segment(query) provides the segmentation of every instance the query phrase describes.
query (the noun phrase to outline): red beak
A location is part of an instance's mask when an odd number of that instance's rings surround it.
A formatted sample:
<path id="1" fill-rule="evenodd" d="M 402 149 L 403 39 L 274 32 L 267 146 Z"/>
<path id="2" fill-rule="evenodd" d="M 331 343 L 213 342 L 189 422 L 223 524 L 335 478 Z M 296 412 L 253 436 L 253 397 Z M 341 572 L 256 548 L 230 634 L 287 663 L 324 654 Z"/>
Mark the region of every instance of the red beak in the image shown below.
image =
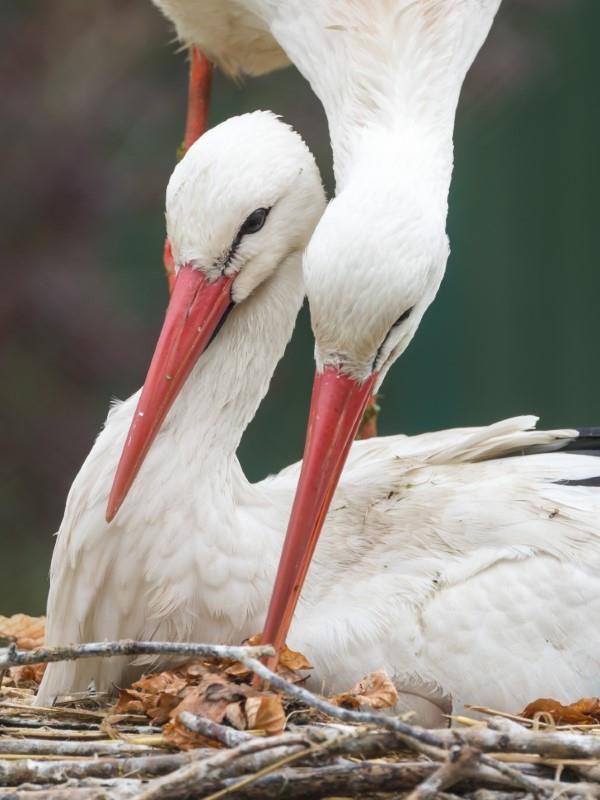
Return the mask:
<path id="1" fill-rule="evenodd" d="M 215 331 L 232 304 L 231 295 L 231 286 L 235 276 L 230 277 L 222 276 L 212 283 L 208 282 L 204 273 L 185 264 L 179 271 L 159 338 L 117 469 L 107 507 L 106 519 L 109 523 L 115 516 L 126 496 L 163 421 L 200 355 L 210 342 Z"/>
<path id="2" fill-rule="evenodd" d="M 311 559 L 328 510 L 351 445 L 359 426 L 365 408 L 373 389 L 376 378 L 375 372 L 361 383 L 334 368 L 328 367 L 315 375 L 302 468 L 263 633 L 262 642 L 279 650 L 284 644 Z"/>

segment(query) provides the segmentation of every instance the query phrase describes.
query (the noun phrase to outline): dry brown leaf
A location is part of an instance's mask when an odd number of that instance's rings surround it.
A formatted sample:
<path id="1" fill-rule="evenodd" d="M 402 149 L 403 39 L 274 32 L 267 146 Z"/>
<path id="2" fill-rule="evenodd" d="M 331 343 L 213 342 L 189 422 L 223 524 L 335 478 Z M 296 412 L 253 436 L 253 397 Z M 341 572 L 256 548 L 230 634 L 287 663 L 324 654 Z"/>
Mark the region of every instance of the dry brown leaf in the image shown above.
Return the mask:
<path id="1" fill-rule="evenodd" d="M 527 705 L 525 709 L 521 712 L 521 716 L 533 719 L 536 715 L 545 714 L 551 716 L 556 724 L 571 724 L 576 725 L 597 724 L 600 720 L 600 700 L 595 697 L 590 698 L 583 698 L 569 705 L 564 705 L 552 698 L 540 698 Z"/>
<path id="2" fill-rule="evenodd" d="M 346 693 L 342 693 L 328 698 L 332 704 L 338 706 L 351 710 L 356 710 L 360 708 L 360 701 L 356 696 L 348 692 Z"/>
<path id="3" fill-rule="evenodd" d="M 175 720 L 180 711 L 186 710 L 218 722 L 223 721 L 228 706 L 235 703 L 241 704 L 248 696 L 255 695 L 258 691 L 249 685 L 235 682 L 222 672 L 223 666 L 216 661 L 197 659 L 186 663 L 174 670 L 144 676 L 127 689 L 121 691 L 115 710 L 116 713 L 145 713 L 154 724 L 161 725 L 170 720 Z M 236 718 L 245 724 L 245 718 L 240 708 Z M 234 713 L 231 709 L 229 716 L 234 717 Z"/>
<path id="4" fill-rule="evenodd" d="M 10 675 L 14 683 L 17 688 L 25 688 L 34 689 L 38 687 L 41 681 L 46 668 L 46 664 L 33 664 L 14 667 L 10 668 Z"/>
<path id="5" fill-rule="evenodd" d="M 239 702 L 233 702 L 228 705 L 225 710 L 224 721 L 228 722 L 230 725 L 238 730 L 246 730 L 247 726 L 247 720 Z"/>
<path id="6" fill-rule="evenodd" d="M 290 670 L 295 671 L 306 669 L 312 669 L 312 665 L 304 655 L 297 651 L 292 650 L 285 644 L 283 648 L 280 652 L 279 662 L 282 666 Z"/>
<path id="7" fill-rule="evenodd" d="M 256 694 L 256 690 L 250 686 L 242 685 L 228 681 L 223 676 L 216 674 L 211 674 L 205 676 L 197 686 L 188 687 L 181 702 L 171 711 L 169 716 L 174 719 L 184 710 L 204 717 L 219 723 L 223 721 L 230 705 L 234 703 L 241 703 L 245 698 Z"/>
<path id="8" fill-rule="evenodd" d="M 0 637 L 3 637 L 15 640 L 16 644 L 19 649 L 28 650 L 36 649 L 43 646 L 45 634 L 45 617 L 32 617 L 25 614 L 15 614 L 10 617 L 0 616 Z"/>
<path id="9" fill-rule="evenodd" d="M 177 695 L 188 685 L 187 681 L 175 672 L 166 671 L 149 675 L 145 675 L 133 684 L 132 687 L 139 691 L 151 694 L 167 693 L 173 695 Z"/>
<path id="10" fill-rule="evenodd" d="M 309 676 L 306 672 L 298 671 L 289 669 L 278 663 L 276 671 L 278 676 L 287 681 L 294 684 L 301 684 L 305 682 Z"/>
<path id="11" fill-rule="evenodd" d="M 115 708 L 115 713 L 146 713 L 153 723 L 159 725 L 167 721 L 171 712 L 180 702 L 184 691 L 188 685 L 184 678 L 174 672 L 165 672 L 144 676 L 132 685 L 130 689 L 122 690 Z"/>
<path id="12" fill-rule="evenodd" d="M 162 730 L 162 734 L 165 741 L 169 744 L 181 750 L 186 750 L 204 747 L 221 748 L 223 745 L 217 741 L 193 732 L 183 725 L 178 716 L 165 725 Z"/>
<path id="13" fill-rule="evenodd" d="M 237 661 L 225 662 L 200 658 L 185 663 L 173 670 L 144 676 L 128 689 L 122 690 L 115 709 L 115 713 L 146 713 L 154 724 L 164 724 L 163 732 L 168 742 L 182 749 L 216 744 L 204 737 L 192 733 L 180 722 L 179 715 L 184 710 L 219 723 L 226 723 L 240 730 L 250 727 L 264 730 L 268 733 L 280 733 L 285 727 L 285 716 L 281 698 L 275 693 L 260 692 L 249 683 L 253 673 Z M 303 655 L 286 648 L 282 652 L 278 672 L 296 683 L 304 678 L 299 671 L 311 667 L 308 661 Z M 250 639 L 249 644 L 260 642 L 260 634 Z"/>
<path id="14" fill-rule="evenodd" d="M 243 681 L 247 681 L 252 675 L 252 671 L 245 666 L 242 662 L 235 661 L 225 669 L 225 673 L 231 677 L 237 680 Z"/>
<path id="15" fill-rule="evenodd" d="M 180 703 L 180 696 L 176 694 L 171 694 L 167 692 L 160 692 L 155 698 L 154 702 L 148 705 L 146 712 L 154 724 L 161 725 L 168 721 L 172 712 Z"/>
<path id="16" fill-rule="evenodd" d="M 215 671 L 215 663 L 216 662 L 201 658 L 196 658 L 182 664 L 175 672 L 188 683 L 196 683 L 206 674 Z"/>
<path id="17" fill-rule="evenodd" d="M 246 700 L 245 707 L 248 728 L 255 730 L 263 730 L 270 735 L 275 735 L 283 732 L 285 725 L 285 716 L 281 696 L 272 694 L 265 694 L 260 696 L 250 697 Z"/>
<path id="18" fill-rule="evenodd" d="M 144 704 L 140 698 L 138 693 L 131 690 L 122 689 L 120 692 L 119 697 L 113 711 L 116 714 L 130 714 L 137 715 L 146 713 L 146 709 Z"/>
<path id="19" fill-rule="evenodd" d="M 244 727 L 246 723 L 245 717 L 240 707 L 245 698 L 257 692 L 252 687 L 237 684 L 229 681 L 219 674 L 212 673 L 204 676 L 198 685 L 186 687 L 184 699 L 170 712 L 170 721 L 163 729 L 163 734 L 169 743 L 183 750 L 205 746 L 220 747 L 220 744 L 199 734 L 195 734 L 184 726 L 180 720 L 180 712 L 187 711 L 220 723 L 226 720 L 238 727 L 235 722 Z"/>
<path id="20" fill-rule="evenodd" d="M 247 639 L 243 641 L 243 645 L 255 647 L 261 644 L 262 637 L 262 633 L 256 633 Z"/>
<path id="21" fill-rule="evenodd" d="M 385 671 L 382 669 L 368 674 L 360 680 L 358 684 L 349 691 L 330 698 L 330 702 L 339 706 L 354 709 L 366 706 L 376 710 L 394 706 L 398 699 L 398 693 L 393 683 Z"/>
<path id="22" fill-rule="evenodd" d="M 312 665 L 302 653 L 293 650 L 286 645 L 280 650 L 276 672 L 292 682 L 297 682 L 300 680 L 304 680 L 304 676 L 298 676 L 295 673 L 301 670 L 312 669 Z M 258 632 L 243 642 L 249 646 L 257 646 L 261 644 L 262 634 Z M 239 666 L 244 669 L 243 664 Z"/>
<path id="23" fill-rule="evenodd" d="M 222 683 L 209 680 L 208 682 L 189 688 L 187 694 L 172 711 L 170 716 L 172 720 L 184 710 L 207 718 L 219 723 L 223 720 L 227 706 L 234 700 L 230 692 L 225 691 Z"/>

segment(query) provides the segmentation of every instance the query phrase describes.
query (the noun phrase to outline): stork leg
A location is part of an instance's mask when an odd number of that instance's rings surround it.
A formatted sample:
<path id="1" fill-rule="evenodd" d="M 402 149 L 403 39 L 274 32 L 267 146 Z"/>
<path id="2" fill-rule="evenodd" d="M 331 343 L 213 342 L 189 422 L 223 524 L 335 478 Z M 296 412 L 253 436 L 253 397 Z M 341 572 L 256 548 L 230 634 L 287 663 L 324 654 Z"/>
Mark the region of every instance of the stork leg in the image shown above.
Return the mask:
<path id="1" fill-rule="evenodd" d="M 183 141 L 178 150 L 178 160 L 182 157 L 193 143 L 206 131 L 210 102 L 212 79 L 212 66 L 206 56 L 193 47 L 191 53 L 186 126 Z M 175 280 L 175 267 L 170 244 L 167 238 L 164 243 L 163 262 L 168 282 L 169 293 L 172 292 Z"/>

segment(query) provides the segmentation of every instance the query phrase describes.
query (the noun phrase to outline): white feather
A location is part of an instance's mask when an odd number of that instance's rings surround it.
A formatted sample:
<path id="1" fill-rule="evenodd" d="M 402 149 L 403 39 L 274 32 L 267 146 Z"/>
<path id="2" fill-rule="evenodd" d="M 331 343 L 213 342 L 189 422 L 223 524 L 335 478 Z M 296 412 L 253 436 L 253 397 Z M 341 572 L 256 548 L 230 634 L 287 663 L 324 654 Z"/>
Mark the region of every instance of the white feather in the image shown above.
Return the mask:
<path id="1" fill-rule="evenodd" d="M 255 11 L 254 4 L 236 0 L 152 0 L 155 4 L 174 25 L 179 40 L 187 45 L 195 45 L 226 73 L 233 77 L 247 75 L 259 75 L 288 65 L 288 58 L 270 32 L 268 22 Z"/>
<path id="2" fill-rule="evenodd" d="M 486 426 L 412 437 L 395 436 L 355 443 L 332 504 L 292 627 L 290 643 L 315 662 L 314 685 L 333 691 L 346 688 L 366 672 L 383 666 L 393 674 L 406 704 L 417 709 L 423 722 L 435 719 L 449 694 L 457 705 L 469 701 L 513 711 L 535 695 L 551 695 L 563 701 L 599 692 L 600 644 L 587 628 L 600 608 L 600 489 L 557 483 L 584 480 L 600 473 L 597 458 L 554 450 L 576 436 L 576 431 L 535 431 L 536 418 L 525 416 Z M 103 517 L 113 474 L 138 396 L 115 406 L 70 491 L 52 562 L 47 634 L 50 645 L 125 637 L 237 643 L 262 628 L 300 465 L 253 485 L 246 480 L 234 452 L 265 391 L 291 333 L 302 298 L 300 254 L 325 204 L 317 170 L 302 140 L 271 115 L 255 114 L 228 121 L 200 140 L 179 165 L 168 192 L 167 220 L 174 251 L 197 257 L 198 268 L 211 269 L 211 246 L 217 253 L 245 210 L 255 208 L 269 192 L 274 202 L 259 252 L 240 246 L 239 279 L 247 281 L 243 295 L 215 340 L 197 364 L 174 405 L 116 519 L 108 526 Z M 149 662 L 101 659 L 49 665 L 36 702 L 45 703 L 64 692 L 123 685 L 148 667 Z M 240 142 L 235 152 L 220 146 L 232 134 Z M 277 160 L 277 171 L 269 170 L 267 156 Z"/>

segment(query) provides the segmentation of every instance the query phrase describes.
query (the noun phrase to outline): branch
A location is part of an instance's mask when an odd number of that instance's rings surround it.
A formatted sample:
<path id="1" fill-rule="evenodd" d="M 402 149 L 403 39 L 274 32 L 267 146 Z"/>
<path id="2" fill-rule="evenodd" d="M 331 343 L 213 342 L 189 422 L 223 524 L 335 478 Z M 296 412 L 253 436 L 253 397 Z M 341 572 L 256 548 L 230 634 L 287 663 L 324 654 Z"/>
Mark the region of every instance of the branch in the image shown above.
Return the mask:
<path id="1" fill-rule="evenodd" d="M 245 666 L 271 685 L 293 697 L 331 717 L 347 722 L 380 727 L 395 732 L 399 740 L 411 748 L 429 754 L 428 748 L 446 749 L 450 742 L 444 740 L 439 734 L 444 732 L 430 730 L 407 723 L 395 717 L 368 711 L 354 711 L 335 705 L 300 686 L 291 683 L 275 673 L 259 661 L 246 655 L 242 655 L 239 659 Z M 452 739 L 453 744 L 458 740 Z"/>
<path id="2" fill-rule="evenodd" d="M 217 792 L 223 791 L 227 780 L 240 776 L 239 787 L 258 779 L 258 773 L 279 769 L 286 762 L 297 760 L 306 763 L 319 763 L 342 755 L 363 758 L 383 756 L 398 750 L 398 734 L 387 731 L 377 731 L 363 726 L 342 728 L 325 726 L 296 726 L 292 732 L 259 740 L 251 739 L 228 751 L 222 751 L 210 759 L 183 767 L 176 772 L 151 782 L 139 800 L 162 800 L 208 791 L 217 780 Z M 435 750 L 434 755 L 439 759 L 445 759 L 446 753 L 442 750 Z M 238 783 L 227 789 L 238 794 Z"/>
<path id="3" fill-rule="evenodd" d="M 184 643 L 126 640 L 118 641 L 103 642 L 44 648 L 27 651 L 19 651 L 14 644 L 0 650 L 0 670 L 10 667 L 40 663 L 46 663 L 84 658 L 130 655 L 162 655 L 195 656 L 240 660 L 244 657 L 259 658 L 275 655 L 271 646 L 257 646 L 253 647 Z"/>
<path id="4" fill-rule="evenodd" d="M 6 755 L 20 755 L 33 758 L 40 756 L 79 756 L 83 757 L 96 756 L 116 756 L 131 755 L 136 756 L 157 754 L 157 749 L 151 746 L 124 741 L 67 741 L 48 739 L 34 739 L 8 738 L 0 737 L 0 763 Z"/>
<path id="5" fill-rule="evenodd" d="M 0 760 L 0 786 L 17 786 L 24 783 L 43 784 L 61 783 L 69 779 L 82 780 L 89 777 L 104 779 L 126 776 L 154 776 L 168 773 L 180 767 L 214 752 L 211 748 L 170 755 L 159 755 L 125 758 L 101 758 L 86 760 L 39 761 L 26 759 L 14 761 Z"/>
<path id="6" fill-rule="evenodd" d="M 221 724 L 204 717 L 192 713 L 188 711 L 184 711 L 179 714 L 179 718 L 182 723 L 188 730 L 206 737 L 215 740 L 228 747 L 235 747 L 243 743 L 255 739 L 252 735 Z"/>
<path id="7" fill-rule="evenodd" d="M 442 739 L 449 742 L 451 737 L 456 737 L 485 752 L 533 754 L 546 758 L 567 759 L 600 759 L 600 737 L 567 731 L 543 731 L 529 730 L 514 722 L 501 718 L 493 718 L 488 721 L 488 727 L 478 726 L 462 731 L 451 730 L 438 732 Z"/>
<path id="8" fill-rule="evenodd" d="M 283 735 L 245 742 L 230 750 L 219 752 L 213 756 L 181 768 L 175 772 L 160 779 L 151 782 L 146 790 L 140 794 L 138 800 L 155 800 L 172 797 L 185 796 L 190 792 L 205 791 L 205 782 L 210 775 L 215 773 L 219 776 L 233 777 L 250 772 L 256 772 L 273 762 L 306 749 L 305 739 L 301 735 L 283 734 Z"/>
<path id="9" fill-rule="evenodd" d="M 375 726 L 397 733 L 398 740 L 421 752 L 429 754 L 427 747 L 445 750 L 456 744 L 469 745 L 484 752 L 531 753 L 547 758 L 600 759 L 600 737 L 583 735 L 569 732 L 539 732 L 527 729 L 509 720 L 497 717 L 489 721 L 489 727 L 478 726 L 464 730 L 450 729 L 435 730 L 409 724 L 395 717 L 367 711 L 354 711 L 336 706 L 302 687 L 289 682 L 273 672 L 260 662 L 250 657 L 242 656 L 240 660 L 261 678 L 276 688 L 331 717 L 350 723 Z"/>
<path id="10" fill-rule="evenodd" d="M 408 796 L 407 800 L 428 800 L 438 796 L 438 793 L 454 785 L 462 780 L 471 766 L 479 760 L 480 752 L 468 746 L 462 747 L 456 745 L 449 751 L 447 761 L 417 786 Z"/>
<path id="11" fill-rule="evenodd" d="M 114 800 L 124 800 L 137 797 L 142 787 L 141 781 L 127 778 L 121 778 L 108 781 L 97 781 L 93 779 L 88 779 L 85 784 L 77 787 L 68 785 L 43 789 L 37 787 L 27 786 L 10 793 L 6 798 L 12 800 Z"/>
<path id="12" fill-rule="evenodd" d="M 202 793 L 227 788 L 227 800 L 269 800 L 283 797 L 287 800 L 318 800 L 327 796 L 366 797 L 385 792 L 394 792 L 395 797 L 420 785 L 438 770 L 438 765 L 426 762 L 388 762 L 376 761 L 352 762 L 345 761 L 316 768 L 299 767 L 284 769 L 260 778 L 248 784 L 240 791 L 235 790 L 236 780 L 231 779 L 219 782 L 209 779 L 202 787 Z M 509 778 L 489 768 L 480 765 L 466 768 L 460 779 L 465 781 L 476 793 L 470 796 L 480 800 L 480 788 L 511 790 L 511 794 L 487 794 L 488 800 L 493 797 L 499 800 L 515 799 L 515 792 L 522 798 L 523 791 Z M 595 798 L 600 796 L 599 784 L 556 782 L 550 779 L 531 777 L 536 786 L 533 794 L 537 797 L 561 796 Z"/>

